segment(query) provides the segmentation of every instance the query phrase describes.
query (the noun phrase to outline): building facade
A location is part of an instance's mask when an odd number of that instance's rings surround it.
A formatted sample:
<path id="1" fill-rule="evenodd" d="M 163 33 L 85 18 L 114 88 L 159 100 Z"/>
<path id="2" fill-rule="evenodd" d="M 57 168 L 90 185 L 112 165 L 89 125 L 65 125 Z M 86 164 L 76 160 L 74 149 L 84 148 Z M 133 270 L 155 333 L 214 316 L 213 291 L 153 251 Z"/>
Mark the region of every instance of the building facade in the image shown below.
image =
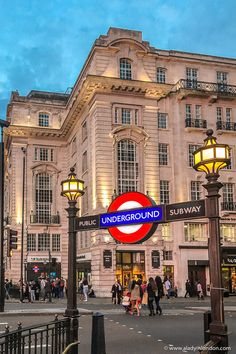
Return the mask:
<path id="1" fill-rule="evenodd" d="M 224 286 L 231 292 L 236 292 L 236 207 L 235 194 L 236 90 L 236 60 L 227 58 L 173 51 L 161 50 L 151 47 L 149 43 L 142 40 L 142 32 L 111 28 L 106 35 L 101 35 L 95 42 L 70 94 L 51 93 L 40 91 L 32 91 L 25 97 L 13 91 L 8 107 L 7 118 L 12 124 L 5 132 L 6 154 L 5 213 L 8 227 L 18 231 L 19 243 L 23 236 L 25 280 L 51 272 L 53 276 L 61 275 L 67 278 L 67 231 L 66 200 L 60 196 L 60 182 L 67 177 L 70 167 L 75 167 L 78 178 L 85 180 L 85 195 L 79 199 L 80 216 L 104 213 L 114 197 L 122 193 L 135 190 L 147 194 L 158 204 L 167 204 L 205 198 L 204 175 L 194 172 L 192 152 L 202 144 L 207 129 L 212 128 L 219 142 L 230 144 L 231 150 L 231 165 L 221 172 L 220 180 L 224 184 L 220 201 L 222 248 L 222 263 Z M 207 219 L 194 219 L 159 225 L 153 236 L 142 244 L 136 245 L 116 244 L 106 230 L 85 231 L 78 233 L 77 268 L 78 278 L 87 276 L 98 296 L 110 296 L 111 285 L 117 277 L 126 285 L 131 277 L 170 276 L 182 296 L 185 292 L 185 282 L 188 277 L 193 281 L 200 280 L 205 291 L 209 282 L 209 266 L 207 245 L 208 235 Z M 20 278 L 20 247 L 10 257 L 6 257 L 6 275 L 15 282 Z M 25 160 L 24 197 L 23 192 L 23 156 Z M 49 255 L 52 261 L 49 269 Z"/>

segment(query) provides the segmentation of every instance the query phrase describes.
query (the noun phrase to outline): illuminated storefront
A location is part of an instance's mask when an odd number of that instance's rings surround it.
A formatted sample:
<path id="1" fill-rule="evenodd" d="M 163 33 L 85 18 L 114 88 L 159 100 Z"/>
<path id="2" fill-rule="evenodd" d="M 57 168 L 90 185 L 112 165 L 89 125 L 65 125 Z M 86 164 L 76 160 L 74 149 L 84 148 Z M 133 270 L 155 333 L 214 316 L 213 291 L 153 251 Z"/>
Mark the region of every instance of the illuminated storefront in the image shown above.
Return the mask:
<path id="1" fill-rule="evenodd" d="M 228 290 L 230 294 L 235 294 L 236 296 L 236 249 L 224 249 L 223 254 L 222 276 L 223 280 L 223 287 Z"/>
<path id="2" fill-rule="evenodd" d="M 129 282 L 132 278 L 136 279 L 136 280 L 140 278 L 145 281 L 145 252 L 143 251 L 117 251 L 116 254 L 116 278 L 120 280 L 123 286 L 128 286 Z"/>

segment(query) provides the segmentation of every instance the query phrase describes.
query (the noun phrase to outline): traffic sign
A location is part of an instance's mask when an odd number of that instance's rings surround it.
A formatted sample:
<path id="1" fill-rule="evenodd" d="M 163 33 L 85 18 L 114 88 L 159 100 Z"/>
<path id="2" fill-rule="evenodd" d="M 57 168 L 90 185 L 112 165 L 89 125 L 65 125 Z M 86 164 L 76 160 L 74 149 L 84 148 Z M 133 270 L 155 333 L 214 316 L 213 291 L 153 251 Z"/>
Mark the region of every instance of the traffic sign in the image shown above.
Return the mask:
<path id="1" fill-rule="evenodd" d="M 100 221 L 100 226 L 107 227 L 110 234 L 117 242 L 130 244 L 135 243 L 140 243 L 148 239 L 155 231 L 157 227 L 157 222 L 152 220 L 150 215 L 154 216 L 161 221 L 163 217 L 162 208 L 152 208 L 155 206 L 155 202 L 150 198 L 148 196 L 138 192 L 128 192 L 119 196 L 113 200 L 108 209 L 107 220 L 104 213 Z M 143 211 L 145 209 L 136 210 L 140 208 L 150 208 L 146 215 Z M 119 214 L 118 212 L 124 210 L 126 211 Z M 149 216 L 150 218 L 146 217 L 144 216 Z M 126 225 L 124 226 L 118 226 L 120 225 Z M 127 212 L 130 208 L 131 210 Z"/>
<path id="2" fill-rule="evenodd" d="M 197 201 L 193 201 L 174 204 L 170 204 L 166 205 L 166 222 L 188 219 L 206 217 L 205 206 L 205 200 L 199 200 Z"/>

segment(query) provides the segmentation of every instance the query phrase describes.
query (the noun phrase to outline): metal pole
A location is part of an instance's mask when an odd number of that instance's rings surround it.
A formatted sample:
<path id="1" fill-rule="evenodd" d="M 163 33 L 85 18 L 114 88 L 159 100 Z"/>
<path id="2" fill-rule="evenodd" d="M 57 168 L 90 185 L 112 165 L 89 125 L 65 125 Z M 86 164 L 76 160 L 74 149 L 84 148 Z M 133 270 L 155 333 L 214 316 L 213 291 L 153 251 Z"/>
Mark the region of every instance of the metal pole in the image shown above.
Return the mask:
<path id="1" fill-rule="evenodd" d="M 4 150 L 3 133 L 3 129 L 0 125 L 0 134 L 1 138 L 0 147 L 0 312 L 4 312 L 5 298 L 5 283 L 4 262 Z"/>
<path id="2" fill-rule="evenodd" d="M 207 191 L 207 216 L 209 219 L 209 265 L 211 288 L 210 294 L 211 302 L 211 321 L 209 328 L 210 338 L 213 340 L 217 338 L 221 340 L 219 347 L 228 347 L 228 338 L 227 327 L 224 322 L 223 288 L 222 283 L 221 258 L 220 239 L 220 227 L 219 204 L 218 200 L 220 196 L 219 191 L 223 185 L 217 181 L 219 174 L 212 174 L 207 176 L 208 183 L 203 186 Z M 228 353 L 226 352 L 221 350 L 220 353 Z"/>
<path id="3" fill-rule="evenodd" d="M 22 214 L 21 233 L 21 259 L 20 278 L 20 300 L 22 303 L 24 298 L 23 289 L 23 285 L 24 281 L 23 276 L 23 268 L 24 258 L 23 260 L 24 254 L 24 207 L 25 185 L 25 157 L 26 149 L 24 148 L 22 148 L 23 156 L 23 168 L 22 193 Z"/>
<path id="4" fill-rule="evenodd" d="M 67 285 L 68 290 L 67 299 L 67 307 L 65 311 L 65 316 L 71 318 L 71 322 L 69 343 L 67 345 L 73 342 L 78 341 L 78 319 L 77 317 L 79 313 L 77 306 L 76 283 L 76 254 L 77 250 L 76 243 L 77 245 L 76 238 L 76 232 L 74 228 L 75 218 L 78 210 L 79 210 L 76 206 L 76 201 L 69 201 L 69 206 L 66 210 L 68 213 L 68 224 L 69 228 L 68 237 L 68 277 L 67 281 L 68 287 Z M 71 348 L 71 353 L 75 354 L 79 351 L 76 345 L 75 347 Z"/>

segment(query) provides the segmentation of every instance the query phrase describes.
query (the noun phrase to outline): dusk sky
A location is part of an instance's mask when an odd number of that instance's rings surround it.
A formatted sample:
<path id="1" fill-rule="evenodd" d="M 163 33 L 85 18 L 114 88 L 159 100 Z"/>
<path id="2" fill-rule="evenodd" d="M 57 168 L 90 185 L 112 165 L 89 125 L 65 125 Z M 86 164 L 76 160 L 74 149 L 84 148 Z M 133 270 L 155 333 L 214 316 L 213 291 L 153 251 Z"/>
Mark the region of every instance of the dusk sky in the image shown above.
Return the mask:
<path id="1" fill-rule="evenodd" d="M 93 43 L 102 34 L 106 34 L 110 26 L 143 31 L 143 40 L 149 41 L 152 46 L 162 49 L 169 49 L 236 58 L 236 24 L 235 20 L 236 6 L 236 0 L 128 0 L 21 0 L 0 0 L 0 107 L 1 119 L 6 116 L 6 107 L 12 90 L 18 90 L 21 95 L 25 95 L 32 89 L 37 90 L 63 92 L 73 86 Z"/>

